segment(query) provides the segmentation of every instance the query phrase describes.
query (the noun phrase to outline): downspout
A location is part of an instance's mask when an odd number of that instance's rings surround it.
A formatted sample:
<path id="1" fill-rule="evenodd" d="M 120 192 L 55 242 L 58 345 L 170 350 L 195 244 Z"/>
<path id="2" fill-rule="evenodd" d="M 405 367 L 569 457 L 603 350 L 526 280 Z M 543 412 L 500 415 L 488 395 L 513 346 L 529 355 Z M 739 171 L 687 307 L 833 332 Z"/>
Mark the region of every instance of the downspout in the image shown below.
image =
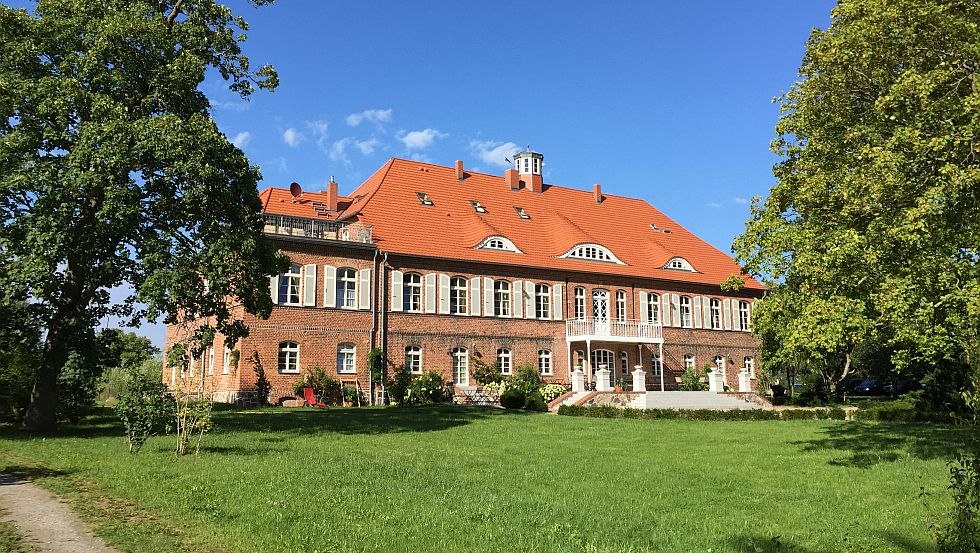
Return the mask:
<path id="1" fill-rule="evenodd" d="M 378 255 L 379 251 L 375 249 L 373 262 L 374 266 L 374 273 L 376 276 L 376 285 L 372 291 L 371 312 L 371 319 L 372 321 L 370 333 L 370 350 L 373 350 L 376 346 L 377 318 L 377 306 L 378 296 L 377 275 L 379 274 L 378 267 Z M 368 391 L 371 392 L 372 376 L 369 368 L 369 382 Z M 373 396 L 369 398 L 369 405 L 374 405 L 376 399 Z"/>
<path id="2" fill-rule="evenodd" d="M 379 315 L 381 336 L 380 341 L 380 347 L 382 351 L 382 360 L 387 363 L 387 315 L 386 300 L 389 296 L 386 292 L 388 281 L 386 271 L 388 267 L 388 253 L 384 251 L 383 259 L 381 263 L 381 277 L 379 281 L 379 301 L 381 308 Z M 382 397 L 384 397 L 385 389 L 382 381 Z"/>

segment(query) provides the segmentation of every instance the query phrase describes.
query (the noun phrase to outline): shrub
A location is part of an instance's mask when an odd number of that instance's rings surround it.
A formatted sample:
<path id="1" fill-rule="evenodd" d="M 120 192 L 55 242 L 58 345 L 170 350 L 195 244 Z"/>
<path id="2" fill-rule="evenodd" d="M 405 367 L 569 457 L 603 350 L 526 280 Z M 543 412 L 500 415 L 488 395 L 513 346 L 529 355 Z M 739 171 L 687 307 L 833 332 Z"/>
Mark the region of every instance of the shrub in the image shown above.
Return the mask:
<path id="1" fill-rule="evenodd" d="M 702 391 L 707 390 L 708 386 L 701 381 L 704 376 L 703 372 L 694 367 L 688 367 L 681 376 L 681 382 L 678 388 L 683 391 Z"/>
<path id="2" fill-rule="evenodd" d="M 547 384 L 539 390 L 540 393 L 545 402 L 550 402 L 563 394 L 567 391 L 563 385 L 557 384 Z"/>
<path id="3" fill-rule="evenodd" d="M 364 403 L 364 397 L 362 393 L 354 386 L 343 386 L 343 398 L 345 403 L 360 405 Z"/>
<path id="4" fill-rule="evenodd" d="M 890 422 L 939 422 L 946 423 L 953 422 L 950 414 L 933 411 L 929 409 L 914 396 L 910 396 L 891 401 L 884 401 L 870 402 L 854 414 L 854 420 Z"/>
<path id="5" fill-rule="evenodd" d="M 510 380 L 508 385 L 521 391 L 525 396 L 530 394 L 542 387 L 543 382 L 537 369 L 531 363 L 523 363 L 517 366 L 515 376 Z"/>
<path id="6" fill-rule="evenodd" d="M 139 375 L 132 375 L 124 391 L 118 394 L 115 411 L 125 427 L 130 452 L 134 454 L 138 452 L 150 435 L 167 433 L 176 415 L 176 402 L 163 383 L 158 380 L 150 380 Z"/>
<path id="7" fill-rule="evenodd" d="M 484 394 L 494 399 L 498 401 L 503 392 L 507 389 L 507 384 L 505 380 L 500 382 L 490 382 L 484 386 Z"/>
<path id="8" fill-rule="evenodd" d="M 257 351 L 253 351 L 250 359 L 255 377 L 256 398 L 259 405 L 267 405 L 269 397 L 272 388 L 271 384 L 266 377 L 264 369 Z M 235 350 L 232 353 L 239 351 Z"/>
<path id="9" fill-rule="evenodd" d="M 315 399 L 319 402 L 328 405 L 333 405 L 340 404 L 343 400 L 343 392 L 341 382 L 326 374 L 322 368 L 316 367 L 305 374 L 303 379 L 293 384 L 293 392 L 299 396 L 302 396 L 303 388 L 307 387 L 312 388 Z"/>
<path id="10" fill-rule="evenodd" d="M 405 403 L 410 404 L 420 404 L 441 403 L 449 400 L 451 396 L 446 392 L 445 383 L 441 374 L 435 371 L 429 371 L 413 381 L 409 387 L 405 399 Z"/>
<path id="11" fill-rule="evenodd" d="M 409 369 L 404 365 L 400 365 L 392 368 L 389 372 L 389 379 L 385 382 L 385 387 L 390 399 L 393 403 L 400 404 L 404 402 L 405 397 L 412 382 L 412 376 Z"/>
<path id="12" fill-rule="evenodd" d="M 471 375 L 478 384 L 485 386 L 492 383 L 498 383 L 502 381 L 503 377 L 499 363 L 496 362 L 488 364 L 481 359 L 473 357 L 473 367 L 471 371 Z"/>
<path id="13" fill-rule="evenodd" d="M 500 402 L 501 406 L 507 409 L 519 409 L 524 408 L 527 400 L 527 395 L 520 389 L 516 387 L 507 387 L 500 396 Z"/>
<path id="14" fill-rule="evenodd" d="M 980 551 L 980 458 L 976 457 L 963 456 L 956 462 L 950 464 L 950 472 L 951 482 L 948 488 L 953 491 L 954 500 L 950 521 L 934 529 L 938 553 L 972 553 Z"/>
<path id="15" fill-rule="evenodd" d="M 547 405 L 540 392 L 536 391 L 527 396 L 524 406 L 525 409 L 531 411 L 540 411 L 542 412 L 547 411 Z"/>

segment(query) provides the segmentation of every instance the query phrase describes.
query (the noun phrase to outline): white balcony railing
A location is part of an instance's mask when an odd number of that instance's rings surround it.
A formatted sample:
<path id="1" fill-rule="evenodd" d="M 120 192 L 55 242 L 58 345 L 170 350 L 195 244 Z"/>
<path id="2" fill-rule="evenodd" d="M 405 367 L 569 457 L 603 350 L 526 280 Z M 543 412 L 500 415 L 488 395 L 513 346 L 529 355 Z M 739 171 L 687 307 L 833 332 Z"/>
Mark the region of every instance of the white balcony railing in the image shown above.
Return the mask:
<path id="1" fill-rule="evenodd" d="M 369 244 L 373 243 L 372 227 L 358 222 L 351 223 L 332 221 L 328 221 L 272 214 L 262 214 L 265 222 L 264 232 L 269 234 L 304 237 L 328 240 L 334 240 L 365 243 Z"/>
<path id="2" fill-rule="evenodd" d="M 660 323 L 651 323 L 632 320 L 622 321 L 610 321 L 591 319 L 572 319 L 566 321 L 566 338 L 622 340 L 627 341 L 647 341 L 658 342 L 662 341 L 662 327 Z"/>

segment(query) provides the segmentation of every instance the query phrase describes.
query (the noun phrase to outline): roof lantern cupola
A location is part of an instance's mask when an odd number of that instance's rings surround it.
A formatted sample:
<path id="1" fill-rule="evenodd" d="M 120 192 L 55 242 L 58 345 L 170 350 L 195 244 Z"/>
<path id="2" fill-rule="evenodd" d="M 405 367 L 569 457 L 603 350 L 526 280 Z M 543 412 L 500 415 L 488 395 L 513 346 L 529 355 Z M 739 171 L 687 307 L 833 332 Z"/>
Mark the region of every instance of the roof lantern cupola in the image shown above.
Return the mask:
<path id="1" fill-rule="evenodd" d="M 515 167 L 520 176 L 520 180 L 524 181 L 526 187 L 533 192 L 541 192 L 543 189 L 542 172 L 543 160 L 543 154 L 531 150 L 529 145 L 524 151 L 519 152 L 513 156 Z"/>

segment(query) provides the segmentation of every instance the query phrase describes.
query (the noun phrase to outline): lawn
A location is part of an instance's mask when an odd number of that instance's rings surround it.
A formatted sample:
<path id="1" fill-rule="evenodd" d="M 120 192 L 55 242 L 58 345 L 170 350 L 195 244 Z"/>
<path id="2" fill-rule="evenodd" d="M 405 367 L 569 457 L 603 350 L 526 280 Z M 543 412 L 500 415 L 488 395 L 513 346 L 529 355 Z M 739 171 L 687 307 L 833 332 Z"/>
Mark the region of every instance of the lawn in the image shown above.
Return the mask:
<path id="1" fill-rule="evenodd" d="M 608 420 L 449 407 L 426 408 L 226 411 L 216 413 L 216 428 L 198 457 L 174 458 L 171 437 L 152 438 L 138 456 L 129 455 L 119 427 L 106 416 L 47 439 L 25 439 L 9 429 L 0 434 L 0 462 L 67 496 L 98 533 L 127 551 L 642 551 L 751 552 L 934 551 L 927 527 L 929 517 L 941 514 L 948 502 L 946 461 L 966 437 L 960 428 L 931 425 L 896 425 L 830 421 L 714 422 Z"/>

